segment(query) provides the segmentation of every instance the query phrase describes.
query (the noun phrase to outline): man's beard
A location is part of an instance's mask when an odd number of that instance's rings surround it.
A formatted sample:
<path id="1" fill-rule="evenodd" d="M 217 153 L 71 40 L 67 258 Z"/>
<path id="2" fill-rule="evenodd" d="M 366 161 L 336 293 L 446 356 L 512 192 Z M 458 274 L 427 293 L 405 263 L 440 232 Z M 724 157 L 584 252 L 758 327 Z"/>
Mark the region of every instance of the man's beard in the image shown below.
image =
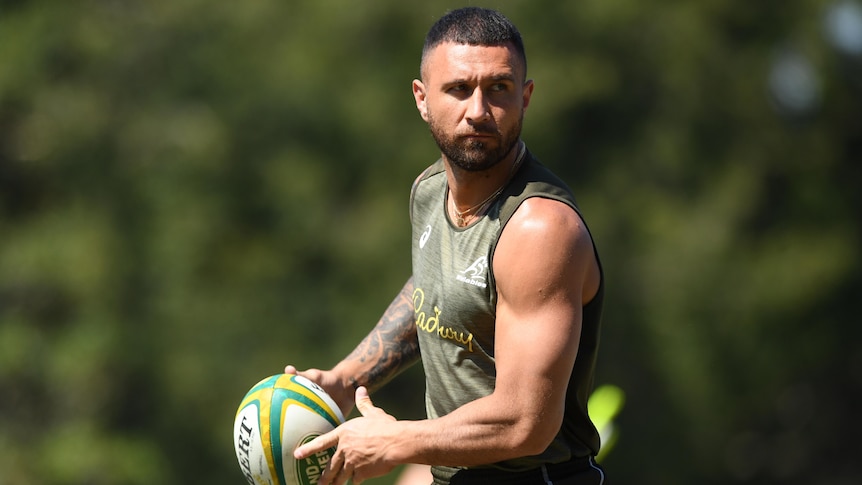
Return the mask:
<path id="1" fill-rule="evenodd" d="M 498 142 L 496 147 L 489 147 L 486 142 L 457 135 L 448 135 L 436 122 L 433 116 L 429 116 L 429 126 L 432 136 L 445 157 L 456 166 L 466 171 L 476 172 L 489 169 L 504 159 L 512 150 L 519 141 L 523 116 L 508 132 L 504 133 L 482 126 L 476 126 L 473 132 L 474 134 L 493 135 Z"/>

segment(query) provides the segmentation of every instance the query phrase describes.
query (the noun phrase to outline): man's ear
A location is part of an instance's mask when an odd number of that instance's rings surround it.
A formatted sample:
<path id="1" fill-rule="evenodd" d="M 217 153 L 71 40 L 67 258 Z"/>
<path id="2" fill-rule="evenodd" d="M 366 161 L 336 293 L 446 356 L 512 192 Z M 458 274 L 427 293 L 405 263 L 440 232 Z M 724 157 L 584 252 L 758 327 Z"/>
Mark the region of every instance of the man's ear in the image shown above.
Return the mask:
<path id="1" fill-rule="evenodd" d="M 534 88 L 534 84 L 533 80 L 527 80 L 525 83 L 523 93 L 523 109 L 526 110 L 529 105 Z"/>
<path id="2" fill-rule="evenodd" d="M 427 98 L 427 93 L 424 84 L 420 80 L 414 79 L 412 83 L 412 89 L 417 108 L 422 118 L 428 123 Z"/>

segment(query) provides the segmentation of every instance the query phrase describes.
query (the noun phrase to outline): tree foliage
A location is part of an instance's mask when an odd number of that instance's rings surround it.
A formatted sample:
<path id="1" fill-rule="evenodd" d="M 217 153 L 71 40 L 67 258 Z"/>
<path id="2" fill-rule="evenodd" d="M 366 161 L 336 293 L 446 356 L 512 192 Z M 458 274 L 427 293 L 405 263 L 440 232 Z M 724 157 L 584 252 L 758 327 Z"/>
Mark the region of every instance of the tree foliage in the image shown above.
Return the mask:
<path id="1" fill-rule="evenodd" d="M 394 1 L 244 2 L 97 0 L 70 2 L 0 0 L 0 485 L 241 483 L 230 437 L 235 406 L 250 385 L 292 363 L 300 367 L 330 367 L 362 338 L 409 274 L 407 197 L 414 178 L 437 154 L 410 96 L 424 33 L 437 16 L 461 4 L 439 0 L 415 4 Z M 854 434 L 862 431 L 856 416 L 862 382 L 862 348 L 856 305 L 862 286 L 862 191 L 862 46 L 853 43 L 853 21 L 862 9 L 856 1 L 799 0 L 780 2 L 586 0 L 565 2 L 476 2 L 499 8 L 518 24 L 525 38 L 535 91 L 523 135 L 533 151 L 573 186 L 602 255 L 609 291 L 598 380 L 624 388 L 627 404 L 617 423 L 620 438 L 606 464 L 615 482 L 649 484 L 733 483 L 858 484 Z M 399 417 L 422 416 L 422 375 L 414 369 L 378 394 L 377 402 Z"/>

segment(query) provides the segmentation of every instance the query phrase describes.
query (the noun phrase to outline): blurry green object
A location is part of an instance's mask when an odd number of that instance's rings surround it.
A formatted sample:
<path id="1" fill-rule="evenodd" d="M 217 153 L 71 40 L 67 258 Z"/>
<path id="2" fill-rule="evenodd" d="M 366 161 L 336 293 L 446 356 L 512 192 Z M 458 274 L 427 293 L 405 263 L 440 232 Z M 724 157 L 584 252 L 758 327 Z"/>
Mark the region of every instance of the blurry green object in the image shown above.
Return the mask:
<path id="1" fill-rule="evenodd" d="M 608 454 L 615 444 L 618 437 L 618 432 L 614 425 L 613 419 L 618 415 L 624 406 L 625 396 L 624 392 L 619 387 L 611 385 L 603 385 L 594 390 L 588 401 L 588 411 L 591 419 L 598 430 L 601 438 L 601 447 L 596 459 L 600 461 Z"/>

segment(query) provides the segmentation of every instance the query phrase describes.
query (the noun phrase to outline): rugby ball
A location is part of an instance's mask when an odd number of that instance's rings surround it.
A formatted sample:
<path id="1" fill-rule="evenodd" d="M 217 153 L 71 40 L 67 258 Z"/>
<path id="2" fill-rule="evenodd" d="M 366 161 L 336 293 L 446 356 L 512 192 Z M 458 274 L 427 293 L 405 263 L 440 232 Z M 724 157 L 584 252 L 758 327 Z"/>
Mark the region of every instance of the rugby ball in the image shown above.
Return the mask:
<path id="1" fill-rule="evenodd" d="M 251 388 L 242 400 L 236 414 L 234 426 L 234 441 L 236 454 L 241 471 L 250 485 L 304 485 L 317 483 L 319 477 L 334 452 L 334 448 L 326 450 L 304 460 L 294 460 L 293 453 L 298 446 L 332 430 L 344 421 L 344 417 L 336 404 L 323 389 L 308 379 L 297 375 L 277 374 L 264 379 Z"/>

